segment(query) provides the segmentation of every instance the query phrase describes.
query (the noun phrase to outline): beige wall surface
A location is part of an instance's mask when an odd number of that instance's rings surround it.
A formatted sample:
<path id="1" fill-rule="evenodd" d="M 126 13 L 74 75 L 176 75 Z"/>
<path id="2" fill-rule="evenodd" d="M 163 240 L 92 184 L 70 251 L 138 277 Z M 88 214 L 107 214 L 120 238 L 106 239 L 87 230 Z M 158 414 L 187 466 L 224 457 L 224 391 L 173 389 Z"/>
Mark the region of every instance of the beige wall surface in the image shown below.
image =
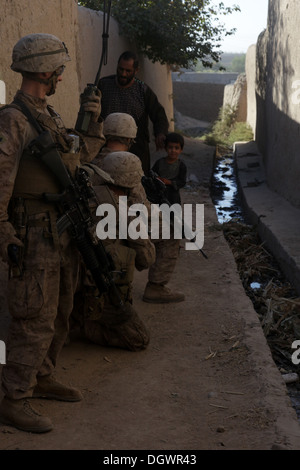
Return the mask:
<path id="1" fill-rule="evenodd" d="M 272 189 L 280 194 L 297 207 L 300 207 L 300 189 L 299 180 L 300 166 L 299 151 L 300 129 L 300 56 L 299 52 L 300 34 L 299 26 L 300 22 L 300 15 L 299 0 L 269 0 L 268 23 L 267 30 L 259 39 L 257 46 L 256 60 L 257 64 L 256 79 L 257 120 L 256 127 L 257 141 L 260 149 L 263 154 L 268 184 Z"/>
<path id="2" fill-rule="evenodd" d="M 57 36 L 67 45 L 72 61 L 68 63 L 61 82 L 55 95 L 49 98 L 49 101 L 61 115 L 67 127 L 71 127 L 75 125 L 79 104 L 79 96 L 86 84 L 94 82 L 99 67 L 102 48 L 103 16 L 101 12 L 97 12 L 78 6 L 76 0 L 48 0 L 44 2 L 37 0 L 0 0 L 0 79 L 5 83 L 6 89 L 5 102 L 9 103 L 13 98 L 21 82 L 21 76 L 10 69 L 12 49 L 15 44 L 22 36 L 32 33 L 48 33 Z M 162 105 L 164 106 L 172 127 L 173 112 L 172 87 L 171 74 L 166 66 L 162 66 L 158 63 L 154 64 L 142 58 L 140 78 L 144 80 L 157 94 Z M 117 60 L 120 54 L 125 50 L 133 48 L 127 40 L 119 35 L 118 24 L 111 18 L 109 24 L 108 55 L 108 63 L 102 67 L 101 76 L 115 73 Z"/>
<path id="3" fill-rule="evenodd" d="M 230 106 L 234 109 L 236 109 L 236 122 L 245 122 L 247 119 L 247 82 L 246 73 L 241 73 L 243 74 L 239 74 L 234 84 L 230 84 L 226 85 L 224 90 L 223 107 Z"/>
<path id="4" fill-rule="evenodd" d="M 66 43 L 72 60 L 68 65 L 63 76 L 63 81 L 59 85 L 59 89 L 56 95 L 49 98 L 49 103 L 53 105 L 62 116 L 67 126 L 74 125 L 78 108 L 79 98 L 79 88 L 77 75 L 76 58 L 76 37 L 78 33 L 78 22 L 77 3 L 72 0 L 48 0 L 46 3 L 39 0 L 0 0 L 0 40 L 0 78 L 6 83 L 6 103 L 10 102 L 19 86 L 21 81 L 21 75 L 10 70 L 12 49 L 16 42 L 23 36 L 32 33 L 46 33 L 53 34 L 57 36 Z"/>
<path id="5" fill-rule="evenodd" d="M 255 91 L 256 69 L 256 45 L 254 44 L 247 49 L 245 68 L 247 80 L 247 116 L 246 120 L 250 125 L 252 129 L 254 134 L 255 139 L 256 123 L 256 96 Z"/>

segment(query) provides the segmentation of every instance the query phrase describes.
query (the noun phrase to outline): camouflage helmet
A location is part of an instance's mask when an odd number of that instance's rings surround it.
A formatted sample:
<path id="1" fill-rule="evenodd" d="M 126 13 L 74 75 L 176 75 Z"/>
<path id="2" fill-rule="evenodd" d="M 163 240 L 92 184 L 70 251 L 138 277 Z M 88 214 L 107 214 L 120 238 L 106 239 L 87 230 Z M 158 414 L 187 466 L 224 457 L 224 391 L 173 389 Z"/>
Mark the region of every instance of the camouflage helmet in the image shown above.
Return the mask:
<path id="1" fill-rule="evenodd" d="M 12 61 L 11 70 L 18 72 L 52 72 L 54 71 L 71 59 L 64 43 L 55 36 L 50 34 L 34 33 L 36 34 L 30 34 L 21 38 L 14 47 L 12 55 Z"/>
<path id="2" fill-rule="evenodd" d="M 131 188 L 135 187 L 141 180 L 142 176 L 144 176 L 140 159 L 135 155 L 129 152 L 123 151 L 109 153 L 101 162 L 101 168 L 106 172 L 114 179 L 115 185 L 124 187 Z"/>
<path id="3" fill-rule="evenodd" d="M 131 115 L 124 113 L 111 113 L 105 118 L 103 126 L 103 130 L 104 136 L 114 136 L 135 139 L 137 132 L 137 127 L 136 123 L 134 119 Z"/>

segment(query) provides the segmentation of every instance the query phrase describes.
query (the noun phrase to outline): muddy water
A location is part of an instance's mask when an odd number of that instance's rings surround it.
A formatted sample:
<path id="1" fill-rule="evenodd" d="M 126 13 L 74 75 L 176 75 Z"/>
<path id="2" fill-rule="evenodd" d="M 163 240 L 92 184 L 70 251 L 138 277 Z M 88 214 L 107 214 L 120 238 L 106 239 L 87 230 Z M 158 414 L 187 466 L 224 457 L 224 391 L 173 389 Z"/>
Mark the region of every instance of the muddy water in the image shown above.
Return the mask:
<path id="1" fill-rule="evenodd" d="M 220 224 L 232 221 L 245 223 L 241 201 L 239 196 L 233 154 L 229 154 L 216 158 L 214 172 L 211 183 L 211 197 L 215 207 L 218 220 Z M 286 384 L 289 396 L 291 400 L 292 404 L 296 411 L 299 422 L 300 420 L 300 381 L 290 384 Z M 280 352 L 274 355 L 274 360 L 280 372 L 294 372 L 298 373 L 298 366 L 293 365 L 291 359 L 283 356 Z M 262 292 L 266 284 L 266 280 L 262 283 L 260 279 L 255 279 L 248 286 L 244 286 L 247 294 L 251 299 L 251 292 Z M 270 345 L 271 352 L 273 350 Z"/>
<path id="2" fill-rule="evenodd" d="M 241 206 L 237 188 L 236 177 L 234 166 L 234 159 L 232 154 L 228 154 L 216 159 L 214 174 L 212 179 L 211 196 L 216 209 L 218 220 L 221 223 L 227 222 L 233 219 L 243 219 Z"/>

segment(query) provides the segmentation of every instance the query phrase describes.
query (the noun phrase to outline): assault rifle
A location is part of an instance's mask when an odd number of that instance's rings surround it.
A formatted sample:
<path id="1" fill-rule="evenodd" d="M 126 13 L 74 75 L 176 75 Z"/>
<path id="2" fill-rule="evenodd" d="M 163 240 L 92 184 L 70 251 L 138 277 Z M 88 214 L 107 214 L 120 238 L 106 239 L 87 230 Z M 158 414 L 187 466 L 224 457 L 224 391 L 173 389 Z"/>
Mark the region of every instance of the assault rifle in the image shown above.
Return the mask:
<path id="1" fill-rule="evenodd" d="M 57 221 L 57 229 L 59 236 L 67 229 L 74 240 L 86 266 L 92 276 L 100 295 L 105 292 L 111 292 L 118 306 L 124 309 L 124 305 L 114 281 L 112 273 L 116 270 L 112 258 L 106 251 L 101 240 L 96 236 L 95 229 L 95 220 L 91 208 L 91 203 L 97 204 L 96 196 L 93 189 L 86 171 L 80 168 L 76 169 L 76 177 L 72 177 L 65 166 L 55 146 L 55 144 L 49 131 L 43 131 L 35 140 L 31 142 L 30 147 L 32 153 L 42 161 L 54 175 L 61 187 L 63 192 L 59 194 L 44 194 L 45 199 L 49 202 L 57 204 L 62 210 L 63 214 Z"/>
<path id="2" fill-rule="evenodd" d="M 160 205 L 162 204 L 166 204 L 171 208 L 171 204 L 167 198 L 166 191 L 166 185 L 161 181 L 156 173 L 151 169 L 148 177 L 144 176 L 142 177 L 141 181 L 144 187 L 148 200 L 152 203 Z M 200 252 L 204 258 L 209 259 L 205 253 L 202 249 L 197 246 L 196 239 L 196 235 L 194 238 L 188 241 L 195 243 Z M 187 228 L 189 232 L 191 231 L 184 221 L 180 221 L 182 224 L 182 229 Z M 174 215 L 175 219 L 177 217 L 175 213 Z"/>
<path id="3" fill-rule="evenodd" d="M 105 292 L 110 291 L 114 297 L 118 306 L 124 309 L 124 304 L 114 281 L 112 273 L 116 270 L 111 256 L 107 253 L 101 240 L 96 237 L 95 230 L 95 220 L 91 208 L 92 201 L 98 206 L 97 199 L 86 171 L 80 168 L 77 169 L 75 179 L 71 176 L 63 162 L 50 132 L 44 130 L 33 116 L 28 107 L 20 100 L 15 99 L 14 102 L 25 115 L 38 132 L 38 137 L 31 142 L 28 147 L 32 154 L 41 160 L 52 173 L 63 191 L 59 194 L 44 194 L 45 199 L 49 202 L 57 204 L 62 210 L 63 214 L 57 221 L 57 229 L 59 236 L 67 229 L 71 236 L 75 241 L 78 249 L 88 270 L 90 271 L 100 295 Z M 14 245 L 9 247 L 9 254 L 12 261 L 17 264 L 18 248 Z"/>

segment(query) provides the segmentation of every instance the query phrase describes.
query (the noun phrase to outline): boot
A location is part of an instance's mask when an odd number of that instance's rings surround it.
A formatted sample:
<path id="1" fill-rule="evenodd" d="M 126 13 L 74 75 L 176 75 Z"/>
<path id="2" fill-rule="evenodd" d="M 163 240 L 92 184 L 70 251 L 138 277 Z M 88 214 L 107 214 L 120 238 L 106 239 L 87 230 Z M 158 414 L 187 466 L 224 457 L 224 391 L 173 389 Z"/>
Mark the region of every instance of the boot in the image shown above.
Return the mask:
<path id="1" fill-rule="evenodd" d="M 173 292 L 168 288 L 164 285 L 148 282 L 145 289 L 143 297 L 143 301 L 150 303 L 171 303 L 184 301 L 185 297 L 183 293 L 179 292 Z"/>
<path id="2" fill-rule="evenodd" d="M 81 401 L 83 398 L 81 392 L 73 387 L 64 385 L 57 381 L 51 376 L 38 377 L 37 384 L 34 388 L 32 398 L 45 398 L 58 400 L 62 401 L 73 402 Z"/>
<path id="3" fill-rule="evenodd" d="M 31 432 L 36 433 L 44 433 L 54 429 L 50 419 L 47 417 L 42 416 L 35 410 L 31 406 L 27 399 L 20 399 L 16 400 L 7 398 L 9 397 L 4 397 L 0 405 L 0 420 L 3 424 L 12 426 L 23 431 Z"/>

